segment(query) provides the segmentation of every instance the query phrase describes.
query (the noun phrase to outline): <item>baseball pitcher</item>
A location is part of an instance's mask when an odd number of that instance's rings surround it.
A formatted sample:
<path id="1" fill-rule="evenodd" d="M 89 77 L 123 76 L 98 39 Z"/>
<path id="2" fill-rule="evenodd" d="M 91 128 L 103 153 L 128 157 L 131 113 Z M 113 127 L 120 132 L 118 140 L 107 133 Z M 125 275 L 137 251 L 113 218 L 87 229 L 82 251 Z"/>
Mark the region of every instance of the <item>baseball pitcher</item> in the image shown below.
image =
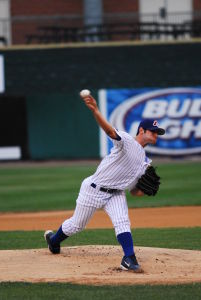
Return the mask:
<path id="1" fill-rule="evenodd" d="M 132 238 L 125 190 L 129 190 L 133 196 L 140 196 L 145 194 L 153 197 L 158 191 L 160 183 L 160 178 L 156 173 L 155 169 L 151 164 L 151 160 L 146 156 L 144 148 L 147 144 L 155 144 L 159 135 L 165 134 L 165 130 L 159 127 L 157 121 L 151 120 L 143 120 L 139 125 L 136 137 L 133 137 L 127 133 L 113 128 L 103 116 L 99 110 L 95 99 L 86 91 L 80 94 L 87 107 L 91 110 L 96 121 L 114 143 L 110 153 L 101 162 L 94 174 L 87 178 L 82 182 L 79 194 L 76 203 L 76 207 L 72 217 L 64 221 L 61 226 L 55 234 L 51 230 L 47 230 L 44 235 L 48 245 L 49 250 L 54 254 L 60 253 L 60 245 L 63 240 L 84 229 L 86 225 L 97 209 L 102 208 L 109 215 L 114 227 L 117 239 L 123 250 L 123 257 L 120 264 L 121 269 L 136 272 L 143 272 L 136 258 Z"/>

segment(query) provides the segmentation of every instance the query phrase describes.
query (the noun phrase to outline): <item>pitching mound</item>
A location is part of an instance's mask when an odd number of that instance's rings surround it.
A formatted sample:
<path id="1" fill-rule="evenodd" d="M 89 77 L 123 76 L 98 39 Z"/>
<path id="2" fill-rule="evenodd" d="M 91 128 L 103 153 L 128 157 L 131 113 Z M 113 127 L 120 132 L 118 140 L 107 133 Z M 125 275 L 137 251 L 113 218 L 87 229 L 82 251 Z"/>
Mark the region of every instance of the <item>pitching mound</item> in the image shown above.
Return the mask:
<path id="1" fill-rule="evenodd" d="M 60 255 L 53 255 L 46 249 L 18 250 L 4 250 L 0 251 L 0 281 L 47 282 L 67 282 L 83 284 L 105 285 L 118 284 L 164 284 L 197 282 L 201 282 L 201 251 L 179 250 L 157 248 L 139 247 L 135 247 L 138 259 L 144 271 L 142 274 L 123 271 L 119 268 L 122 252 L 121 248 L 117 246 L 80 246 L 78 247 L 63 247 Z"/>

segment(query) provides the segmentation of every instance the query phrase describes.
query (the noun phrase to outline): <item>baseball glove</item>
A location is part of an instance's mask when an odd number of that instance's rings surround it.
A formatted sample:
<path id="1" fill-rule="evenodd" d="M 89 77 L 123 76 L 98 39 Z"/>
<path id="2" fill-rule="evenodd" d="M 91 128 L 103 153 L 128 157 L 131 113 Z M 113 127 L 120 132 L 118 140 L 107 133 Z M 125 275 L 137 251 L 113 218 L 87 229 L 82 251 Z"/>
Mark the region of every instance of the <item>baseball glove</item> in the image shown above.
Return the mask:
<path id="1" fill-rule="evenodd" d="M 142 191 L 146 194 L 150 196 L 154 196 L 158 192 L 160 183 L 160 178 L 156 173 L 156 168 L 152 166 L 148 166 L 145 172 L 139 179 L 136 186 L 138 189 Z"/>

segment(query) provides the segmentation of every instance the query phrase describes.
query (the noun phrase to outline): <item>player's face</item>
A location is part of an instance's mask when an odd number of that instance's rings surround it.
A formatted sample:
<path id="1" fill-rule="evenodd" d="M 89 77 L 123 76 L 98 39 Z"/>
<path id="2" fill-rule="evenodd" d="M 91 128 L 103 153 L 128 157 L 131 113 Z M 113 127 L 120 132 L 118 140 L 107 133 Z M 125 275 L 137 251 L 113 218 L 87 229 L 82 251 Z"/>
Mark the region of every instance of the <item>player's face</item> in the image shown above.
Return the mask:
<path id="1" fill-rule="evenodd" d="M 149 144 L 156 144 L 158 136 L 157 132 L 152 131 L 148 130 L 147 129 L 144 133 L 145 135 L 146 143 Z"/>

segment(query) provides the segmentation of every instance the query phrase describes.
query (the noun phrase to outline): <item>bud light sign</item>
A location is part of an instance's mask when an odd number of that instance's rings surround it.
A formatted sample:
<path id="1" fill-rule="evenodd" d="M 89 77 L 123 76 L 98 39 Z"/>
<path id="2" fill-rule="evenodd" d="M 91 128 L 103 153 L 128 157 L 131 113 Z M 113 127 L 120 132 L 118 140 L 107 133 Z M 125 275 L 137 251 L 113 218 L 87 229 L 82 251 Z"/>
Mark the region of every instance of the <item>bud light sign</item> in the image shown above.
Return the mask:
<path id="1" fill-rule="evenodd" d="M 165 155 L 172 156 L 189 155 L 201 153 L 201 88 L 178 88 L 156 89 L 117 89 L 99 90 L 99 100 L 100 110 L 113 126 L 119 130 L 128 131 L 132 136 L 136 136 L 138 126 L 141 120 L 146 119 L 155 119 L 159 122 L 159 126 L 165 129 L 166 131 L 165 135 L 159 136 L 156 145 L 150 145 L 146 147 L 146 151 L 153 154 Z M 107 154 L 112 146 L 112 143 L 101 130 L 101 156 Z"/>

